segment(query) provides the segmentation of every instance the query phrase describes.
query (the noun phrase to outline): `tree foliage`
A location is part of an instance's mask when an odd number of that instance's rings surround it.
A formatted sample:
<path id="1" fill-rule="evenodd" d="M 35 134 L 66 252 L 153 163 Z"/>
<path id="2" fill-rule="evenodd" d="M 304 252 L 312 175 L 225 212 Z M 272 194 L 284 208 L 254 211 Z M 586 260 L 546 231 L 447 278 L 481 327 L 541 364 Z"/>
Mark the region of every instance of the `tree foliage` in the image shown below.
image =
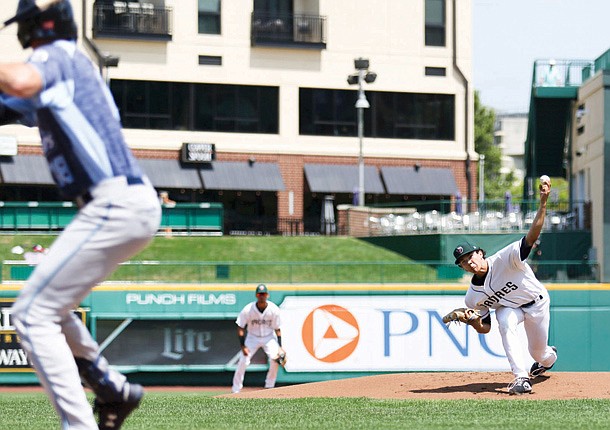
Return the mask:
<path id="1" fill-rule="evenodd" d="M 501 160 L 502 154 L 501 150 L 494 142 L 494 136 L 496 116 L 495 112 L 492 108 L 482 105 L 478 91 L 475 91 L 475 131 L 475 151 L 480 155 L 485 155 L 484 166 L 484 182 L 485 200 L 494 200 L 503 199 L 507 191 L 515 198 L 519 199 L 523 194 L 524 183 L 511 172 L 504 174 L 501 173 Z M 552 178 L 552 188 L 551 201 L 567 201 L 569 196 L 569 191 L 568 182 L 563 178 Z M 538 180 L 533 186 L 536 190 L 538 186 Z M 537 193 L 533 197 L 538 198 Z"/>

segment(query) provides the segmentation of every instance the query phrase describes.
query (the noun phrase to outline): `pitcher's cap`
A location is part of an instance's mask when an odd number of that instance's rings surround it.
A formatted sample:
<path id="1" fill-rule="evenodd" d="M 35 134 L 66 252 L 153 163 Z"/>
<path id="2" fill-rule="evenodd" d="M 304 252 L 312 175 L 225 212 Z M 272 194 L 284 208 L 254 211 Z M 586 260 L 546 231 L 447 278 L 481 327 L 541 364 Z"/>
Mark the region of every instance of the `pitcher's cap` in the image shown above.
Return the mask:
<path id="1" fill-rule="evenodd" d="M 464 242 L 460 244 L 454 249 L 453 253 L 455 260 L 455 264 L 458 265 L 461 257 L 472 252 L 476 251 L 480 249 L 481 248 L 476 245 L 474 245 L 468 242 Z"/>

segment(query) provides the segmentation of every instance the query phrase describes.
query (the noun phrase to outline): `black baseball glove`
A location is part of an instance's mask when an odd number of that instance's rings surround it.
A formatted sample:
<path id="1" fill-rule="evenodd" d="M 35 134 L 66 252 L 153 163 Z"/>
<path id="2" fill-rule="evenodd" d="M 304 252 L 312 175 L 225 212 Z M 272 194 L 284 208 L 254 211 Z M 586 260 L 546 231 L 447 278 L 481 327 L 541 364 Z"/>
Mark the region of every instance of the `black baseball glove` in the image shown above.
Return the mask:
<path id="1" fill-rule="evenodd" d="M 286 352 L 282 350 L 281 349 L 275 361 L 283 367 L 285 366 L 287 359 Z"/>

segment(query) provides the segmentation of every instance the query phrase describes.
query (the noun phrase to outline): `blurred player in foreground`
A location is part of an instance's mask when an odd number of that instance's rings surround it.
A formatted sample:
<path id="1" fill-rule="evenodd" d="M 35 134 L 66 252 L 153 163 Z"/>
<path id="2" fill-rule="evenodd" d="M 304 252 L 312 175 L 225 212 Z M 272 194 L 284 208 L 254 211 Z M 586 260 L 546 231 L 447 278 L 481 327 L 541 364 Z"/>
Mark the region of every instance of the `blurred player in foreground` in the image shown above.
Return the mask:
<path id="1" fill-rule="evenodd" d="M 36 267 L 13 306 L 14 324 L 24 349 L 60 418 L 62 429 L 98 429 L 98 424 L 81 384 L 81 380 L 95 392 L 95 409 L 99 415 L 99 429 L 119 429 L 127 415 L 139 405 L 143 392 L 141 385 L 128 383 L 123 375 L 109 368 L 106 359 L 99 354 L 99 347 L 83 324 L 72 312 L 98 283 L 104 280 L 121 263 L 145 247 L 157 231 L 160 220 L 160 207 L 155 190 L 143 175 L 123 138 L 118 111 L 110 93 L 93 64 L 76 47 L 77 31 L 70 2 L 66 0 L 19 0 L 16 17 L 6 20 L 5 25 L 17 23 L 19 40 L 24 49 L 34 48 L 26 63 L 0 64 L 0 125 L 15 122 L 39 128 L 43 151 L 54 179 L 62 194 L 77 201 L 80 208 L 76 216 L 55 241 L 47 254 Z"/>
<path id="2" fill-rule="evenodd" d="M 515 378 L 508 386 L 509 394 L 532 393 L 531 379 L 540 376 L 552 367 L 557 359 L 556 347 L 548 346 L 548 335 L 550 320 L 550 300 L 548 291 L 537 279 L 526 260 L 539 236 L 544 223 L 547 200 L 550 194 L 551 184 L 548 176 L 542 176 L 540 187 L 540 205 L 527 235 L 485 259 L 485 251 L 468 242 L 462 243 L 454 249 L 455 263 L 465 271 L 473 274 L 470 286 L 465 296 L 466 316 L 463 321 L 470 325 L 479 333 L 488 333 L 491 328 L 490 310 L 495 310 L 504 349 Z M 523 323 L 527 337 L 529 353 L 536 361 L 528 371 L 517 332 L 518 326 Z"/>

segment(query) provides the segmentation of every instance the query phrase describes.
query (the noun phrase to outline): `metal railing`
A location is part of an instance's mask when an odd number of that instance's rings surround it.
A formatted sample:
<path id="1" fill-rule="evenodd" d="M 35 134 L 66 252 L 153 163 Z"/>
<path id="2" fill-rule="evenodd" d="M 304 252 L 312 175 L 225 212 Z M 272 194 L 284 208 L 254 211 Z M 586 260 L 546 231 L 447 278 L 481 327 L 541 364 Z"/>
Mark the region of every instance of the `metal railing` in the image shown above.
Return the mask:
<path id="1" fill-rule="evenodd" d="M 252 46 L 270 44 L 297 45 L 318 46 L 323 49 L 326 45 L 326 17 L 321 16 L 299 15 L 288 15 L 261 13 L 256 11 L 252 13 L 251 22 L 251 42 Z"/>
<path id="2" fill-rule="evenodd" d="M 6 202 L 0 201 L 0 232 L 41 232 L 56 233 L 62 230 L 71 222 L 79 209 L 71 202 Z M 224 210 L 221 203 L 181 203 L 172 207 L 164 206 L 162 214 L 161 225 L 161 230 L 170 229 L 174 232 L 197 233 L 207 232 L 223 233 Z"/>
<path id="3" fill-rule="evenodd" d="M 410 202 L 405 203 L 405 207 L 412 209 L 412 213 L 389 213 L 384 215 L 368 216 L 368 230 L 370 236 L 380 236 L 414 234 L 474 232 L 519 232 L 528 230 L 535 216 L 538 206 L 538 202 L 534 200 L 491 200 L 467 202 L 460 202 L 445 200 L 441 201 Z M 591 202 L 575 202 L 571 205 L 565 201 L 548 201 L 547 210 L 543 231 L 559 231 L 590 230 Z M 468 212 L 467 208 L 476 208 Z"/>
<path id="4" fill-rule="evenodd" d="M 133 38 L 170 40 L 172 35 L 172 7 L 156 7 L 153 3 L 126 2 L 116 1 L 112 4 L 95 2 L 93 6 L 93 37 Z"/>
<path id="5" fill-rule="evenodd" d="M 534 66 L 534 76 L 533 85 L 540 87 L 578 87 L 595 72 L 596 68 L 595 62 L 590 60 L 536 60 Z"/>
<path id="6" fill-rule="evenodd" d="M 436 261 L 380 262 L 188 262 L 166 261 L 131 261 L 122 264 L 107 281 L 141 283 L 190 283 L 197 284 L 220 283 L 285 283 L 290 284 L 313 283 L 329 284 L 356 283 L 390 284 L 395 283 L 468 283 L 471 276 L 452 263 Z M 594 261 L 533 261 L 529 264 L 542 282 L 561 282 L 582 283 L 599 281 L 599 265 Z M 2 280 L 5 282 L 26 280 L 34 268 L 23 261 L 13 261 L 5 260 L 2 265 Z"/>

